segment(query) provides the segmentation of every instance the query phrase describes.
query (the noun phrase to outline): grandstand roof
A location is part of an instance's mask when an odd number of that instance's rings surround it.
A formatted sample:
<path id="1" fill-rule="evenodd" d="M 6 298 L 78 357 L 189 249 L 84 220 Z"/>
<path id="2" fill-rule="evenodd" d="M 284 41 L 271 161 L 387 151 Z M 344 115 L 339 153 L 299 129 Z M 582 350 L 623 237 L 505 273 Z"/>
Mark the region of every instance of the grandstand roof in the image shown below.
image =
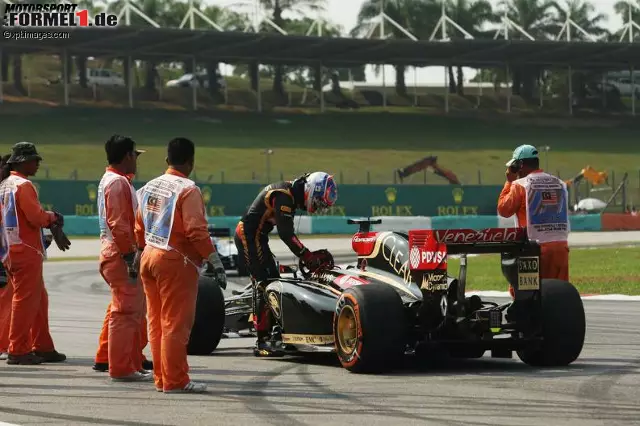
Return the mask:
<path id="1" fill-rule="evenodd" d="M 640 43 L 507 40 L 454 40 L 450 42 L 313 37 L 260 33 L 222 32 L 210 30 L 201 30 L 119 27 L 115 29 L 89 28 L 66 30 L 71 34 L 69 38 L 17 39 L 3 37 L 0 41 L 0 48 L 9 53 L 62 53 L 65 48 L 70 55 L 82 54 L 90 56 L 130 56 L 136 59 L 175 60 L 193 57 L 200 61 L 212 60 L 231 63 L 256 60 L 262 63 L 316 64 L 320 61 L 327 66 L 353 66 L 366 63 L 376 64 L 385 63 L 423 66 L 452 64 L 475 67 L 511 64 L 522 64 L 552 66 L 572 65 L 576 66 L 616 68 L 632 66 L 640 67 Z"/>

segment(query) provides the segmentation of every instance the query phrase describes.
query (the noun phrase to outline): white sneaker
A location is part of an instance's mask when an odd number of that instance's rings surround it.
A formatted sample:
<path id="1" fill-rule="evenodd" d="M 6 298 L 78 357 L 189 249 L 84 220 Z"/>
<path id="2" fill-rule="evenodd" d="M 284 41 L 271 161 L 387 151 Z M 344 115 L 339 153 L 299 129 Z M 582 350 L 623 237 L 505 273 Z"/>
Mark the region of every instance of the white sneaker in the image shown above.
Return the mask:
<path id="1" fill-rule="evenodd" d="M 0 360 L 7 360 L 8 358 L 8 353 L 2 352 L 0 352 Z"/>
<path id="2" fill-rule="evenodd" d="M 199 383 L 191 381 L 182 389 L 164 390 L 164 393 L 203 393 L 207 391 L 207 385 L 203 383 Z"/>
<path id="3" fill-rule="evenodd" d="M 153 373 L 148 373 L 144 374 L 137 371 L 127 376 L 119 377 L 112 377 L 110 381 L 117 382 L 130 382 L 149 381 L 153 381 Z"/>

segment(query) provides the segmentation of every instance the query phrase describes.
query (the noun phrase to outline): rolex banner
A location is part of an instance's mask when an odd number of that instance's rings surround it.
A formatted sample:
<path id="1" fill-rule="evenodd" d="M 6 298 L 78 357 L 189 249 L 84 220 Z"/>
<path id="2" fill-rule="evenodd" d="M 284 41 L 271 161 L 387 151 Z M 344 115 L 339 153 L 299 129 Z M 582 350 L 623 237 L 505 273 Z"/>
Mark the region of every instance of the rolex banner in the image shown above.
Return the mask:
<path id="1" fill-rule="evenodd" d="M 327 211 L 323 215 L 340 216 L 460 216 L 495 215 L 497 210 L 497 202 L 502 186 L 416 185 L 338 185 L 338 204 Z M 48 210 L 55 210 L 65 215 L 88 216 L 97 216 L 97 181 L 76 181 L 42 180 L 35 182 L 43 207 Z M 208 216 L 241 216 L 263 186 L 258 184 L 199 184 L 207 209 Z M 145 182 L 135 182 L 134 185 L 138 190 Z"/>

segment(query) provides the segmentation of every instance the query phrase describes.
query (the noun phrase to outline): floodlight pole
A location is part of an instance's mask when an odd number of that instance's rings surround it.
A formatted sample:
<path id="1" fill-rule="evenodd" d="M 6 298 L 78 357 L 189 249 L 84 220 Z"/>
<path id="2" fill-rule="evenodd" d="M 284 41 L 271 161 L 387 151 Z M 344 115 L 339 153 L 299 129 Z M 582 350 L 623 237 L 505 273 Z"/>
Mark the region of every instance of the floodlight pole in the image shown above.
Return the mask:
<path id="1" fill-rule="evenodd" d="M 463 34 L 465 39 L 469 39 L 473 40 L 474 38 L 471 34 L 449 17 L 446 12 L 446 5 L 445 0 L 441 0 L 441 16 L 436 25 L 428 41 L 436 41 L 447 42 L 451 40 L 448 36 L 447 24 L 451 24 L 456 29 Z M 449 107 L 449 87 L 450 83 L 448 70 L 451 64 L 447 64 L 444 68 L 445 80 L 444 78 L 445 100 L 445 112 L 448 113 L 450 108 Z M 440 30 L 441 38 L 437 39 L 438 30 Z"/>
<path id="2" fill-rule="evenodd" d="M 208 24 L 215 29 L 221 32 L 225 30 L 218 24 L 213 21 L 208 17 L 204 13 L 194 6 L 193 0 L 189 0 L 189 8 L 179 27 L 182 30 L 189 20 L 189 28 L 192 30 L 196 29 L 195 20 L 196 15 Z"/>
<path id="3" fill-rule="evenodd" d="M 622 42 L 628 33 L 628 41 L 633 43 L 634 37 L 634 29 L 640 31 L 640 26 L 633 21 L 633 8 L 640 10 L 639 6 L 630 0 L 626 0 L 629 7 L 628 10 L 628 21 L 622 26 L 623 30 L 621 34 L 620 41 Z"/>

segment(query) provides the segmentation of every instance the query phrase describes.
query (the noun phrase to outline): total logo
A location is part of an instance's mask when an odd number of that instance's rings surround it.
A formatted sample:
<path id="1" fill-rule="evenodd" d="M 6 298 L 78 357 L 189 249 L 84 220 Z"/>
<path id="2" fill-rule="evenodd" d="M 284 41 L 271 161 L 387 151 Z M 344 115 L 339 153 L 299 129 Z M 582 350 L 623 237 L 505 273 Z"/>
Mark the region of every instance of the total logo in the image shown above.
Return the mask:
<path id="1" fill-rule="evenodd" d="M 79 8 L 77 4 L 17 4 L 6 4 L 3 16 L 3 25 L 6 27 L 28 27 L 51 28 L 94 27 L 107 27 L 105 28 L 117 27 L 118 23 L 118 17 L 114 14 L 109 14 L 102 12 L 90 18 L 88 9 Z"/>

